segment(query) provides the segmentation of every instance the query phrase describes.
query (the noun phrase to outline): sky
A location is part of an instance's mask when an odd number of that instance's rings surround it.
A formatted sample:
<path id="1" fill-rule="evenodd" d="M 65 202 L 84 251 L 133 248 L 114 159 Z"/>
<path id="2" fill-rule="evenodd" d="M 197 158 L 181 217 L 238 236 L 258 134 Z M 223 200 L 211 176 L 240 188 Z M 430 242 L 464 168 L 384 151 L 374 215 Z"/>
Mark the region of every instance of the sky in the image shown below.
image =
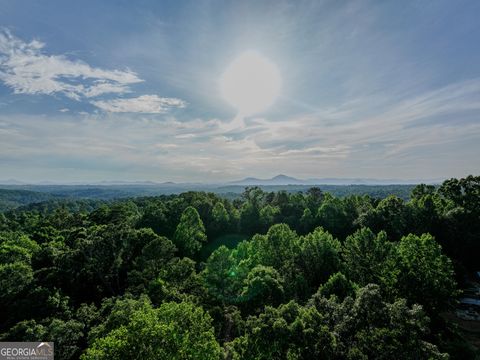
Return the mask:
<path id="1" fill-rule="evenodd" d="M 394 1 L 206 1 L 106 1 L 0 0 L 0 180 L 13 178 L 23 181 L 130 181 L 223 182 L 250 176 L 266 178 L 282 173 L 299 178 L 315 178 L 442 179 L 480 173 L 480 2 L 476 0 Z M 280 93 L 271 106 L 257 113 L 243 115 L 222 97 L 219 81 L 230 64 L 247 51 L 254 51 L 276 66 L 281 77 Z"/>

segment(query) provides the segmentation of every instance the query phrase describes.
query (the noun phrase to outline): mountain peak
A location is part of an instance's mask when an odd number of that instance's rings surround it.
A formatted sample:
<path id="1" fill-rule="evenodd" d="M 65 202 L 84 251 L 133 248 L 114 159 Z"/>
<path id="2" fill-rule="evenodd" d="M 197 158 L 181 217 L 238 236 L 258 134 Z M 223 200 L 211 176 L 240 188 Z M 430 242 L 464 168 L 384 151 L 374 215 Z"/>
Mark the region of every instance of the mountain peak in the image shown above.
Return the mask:
<path id="1" fill-rule="evenodd" d="M 277 175 L 270 180 L 286 179 L 291 179 L 298 180 L 294 178 L 283 174 L 278 174 L 280 175 Z"/>
<path id="2" fill-rule="evenodd" d="M 301 184 L 303 181 L 283 174 L 279 174 L 272 178 L 268 179 L 261 179 L 252 177 L 248 177 L 242 180 L 238 181 L 232 182 L 232 184 L 243 185 L 284 185 Z"/>

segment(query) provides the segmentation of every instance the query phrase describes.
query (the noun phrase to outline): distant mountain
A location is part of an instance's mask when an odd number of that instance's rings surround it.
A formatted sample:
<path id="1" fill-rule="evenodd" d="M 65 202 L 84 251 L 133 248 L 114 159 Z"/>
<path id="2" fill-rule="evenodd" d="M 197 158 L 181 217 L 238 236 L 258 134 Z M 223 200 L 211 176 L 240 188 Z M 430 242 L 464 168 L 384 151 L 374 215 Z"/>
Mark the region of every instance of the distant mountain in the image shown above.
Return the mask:
<path id="1" fill-rule="evenodd" d="M 417 179 L 406 180 L 398 179 L 383 179 L 361 178 L 323 178 L 299 179 L 281 174 L 269 179 L 261 179 L 252 177 L 244 178 L 246 179 L 231 182 L 228 184 L 235 185 L 249 186 L 262 185 L 387 185 L 394 184 L 403 185 L 424 183 L 429 184 L 439 184 L 444 180 L 436 179 L 423 180 Z"/>
<path id="2" fill-rule="evenodd" d="M 8 179 L 6 180 L 0 180 L 0 185 L 23 185 L 27 183 L 14 179 Z"/>
<path id="3" fill-rule="evenodd" d="M 116 185 L 143 185 L 141 186 L 148 185 L 158 185 L 158 183 L 151 181 L 100 181 L 102 182 L 92 183 L 90 184 L 97 185 L 103 185 L 107 186 Z"/>
<path id="4" fill-rule="evenodd" d="M 251 177 L 246 178 L 242 180 L 230 182 L 229 184 L 234 185 L 298 185 L 305 184 L 305 180 L 301 180 L 281 174 L 269 179 L 262 179 Z"/>
<path id="5" fill-rule="evenodd" d="M 301 179 L 281 174 L 280 174 L 268 179 L 264 179 L 253 177 L 248 177 L 241 180 L 226 182 L 209 183 L 197 182 L 180 182 L 178 183 L 170 181 L 163 182 L 147 181 L 125 181 L 121 180 L 115 181 L 84 181 L 70 182 L 48 181 L 25 182 L 14 179 L 0 180 L 0 185 L 19 188 L 23 187 L 26 189 L 30 186 L 79 186 L 118 187 L 151 187 L 186 188 L 191 189 L 200 187 L 205 188 L 228 185 L 233 186 L 271 186 L 306 185 L 310 186 L 317 185 L 407 185 L 424 183 L 427 184 L 441 184 L 443 179 L 412 179 L 408 180 L 400 179 L 349 178 L 317 178 Z"/>
<path id="6" fill-rule="evenodd" d="M 424 183 L 425 184 L 440 184 L 444 181 L 441 179 L 386 179 L 362 178 L 322 178 L 320 179 L 309 179 L 305 181 L 305 184 L 328 185 L 411 185 Z"/>

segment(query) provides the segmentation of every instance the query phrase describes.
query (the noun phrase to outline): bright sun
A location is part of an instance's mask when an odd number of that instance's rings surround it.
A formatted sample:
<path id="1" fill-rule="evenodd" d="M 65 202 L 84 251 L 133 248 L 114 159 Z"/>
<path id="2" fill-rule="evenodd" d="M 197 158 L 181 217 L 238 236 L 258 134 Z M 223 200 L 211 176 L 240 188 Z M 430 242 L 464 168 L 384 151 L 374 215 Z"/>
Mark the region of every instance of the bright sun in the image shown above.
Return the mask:
<path id="1" fill-rule="evenodd" d="M 266 58 L 254 51 L 248 51 L 241 55 L 230 64 L 223 74 L 220 80 L 220 90 L 222 95 L 225 100 L 238 110 L 239 114 L 243 116 L 249 115 L 263 111 L 273 104 L 279 94 L 281 86 L 281 79 L 279 71 L 276 65 Z"/>

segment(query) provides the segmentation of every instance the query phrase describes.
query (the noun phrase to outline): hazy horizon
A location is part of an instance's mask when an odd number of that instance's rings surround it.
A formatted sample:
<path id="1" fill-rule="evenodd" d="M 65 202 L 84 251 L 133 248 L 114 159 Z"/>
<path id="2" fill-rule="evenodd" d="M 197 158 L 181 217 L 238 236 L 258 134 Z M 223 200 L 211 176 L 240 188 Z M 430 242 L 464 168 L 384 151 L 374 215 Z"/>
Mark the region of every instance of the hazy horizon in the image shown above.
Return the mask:
<path id="1" fill-rule="evenodd" d="M 53 0 L 30 2 L 0 1 L 0 180 L 15 179 L 27 182 L 171 181 L 213 183 L 234 181 L 247 177 L 270 178 L 280 173 L 302 178 L 443 179 L 478 174 L 480 167 L 480 59 L 479 1 L 391 2 L 268 1 L 262 2 L 185 1 L 180 3 L 151 1 L 106 3 L 94 1 L 68 2 Z"/>
<path id="2" fill-rule="evenodd" d="M 0 178 L 0 185 L 103 185 L 126 184 L 124 185 L 147 184 L 161 185 L 165 184 L 186 185 L 190 184 L 211 185 L 238 185 L 251 184 L 255 185 L 257 181 L 267 184 L 272 183 L 277 178 L 283 177 L 292 179 L 295 182 L 282 181 L 281 185 L 293 185 L 297 184 L 306 185 L 327 185 L 331 184 L 346 185 L 373 185 L 418 184 L 422 183 L 429 184 L 439 184 L 448 178 L 412 179 L 384 178 L 348 178 L 336 177 L 300 178 L 283 174 L 278 174 L 274 177 L 262 178 L 254 176 L 247 176 L 240 178 L 228 180 L 206 181 L 185 181 L 177 182 L 166 179 L 164 180 L 145 180 L 141 179 L 131 180 L 105 179 L 101 180 L 68 181 L 56 180 L 42 180 L 32 181 L 13 178 Z"/>

